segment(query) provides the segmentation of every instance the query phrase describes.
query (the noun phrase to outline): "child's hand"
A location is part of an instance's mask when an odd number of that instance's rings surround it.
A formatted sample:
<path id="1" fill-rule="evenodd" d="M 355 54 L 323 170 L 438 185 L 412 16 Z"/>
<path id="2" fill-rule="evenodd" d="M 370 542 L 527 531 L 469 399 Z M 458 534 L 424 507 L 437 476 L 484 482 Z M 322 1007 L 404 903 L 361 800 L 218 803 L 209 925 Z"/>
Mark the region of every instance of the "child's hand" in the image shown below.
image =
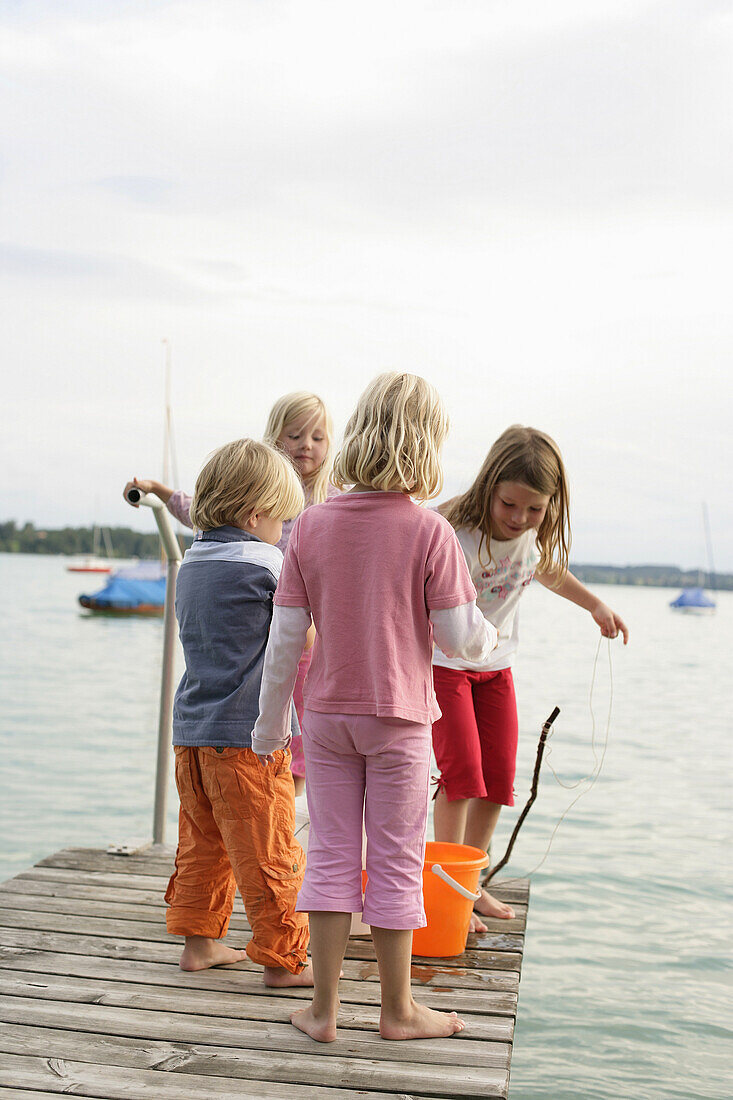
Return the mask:
<path id="1" fill-rule="evenodd" d="M 136 508 L 140 507 L 138 503 L 133 503 L 127 499 L 127 494 L 130 489 L 135 488 L 139 490 L 142 494 L 147 494 L 154 491 L 154 482 L 150 480 L 144 480 L 134 477 L 133 480 L 127 483 L 123 491 L 123 496 L 128 504 Z"/>
<path id="2" fill-rule="evenodd" d="M 262 766 L 267 767 L 268 764 L 275 764 L 275 759 L 273 754 L 256 754 Z"/>
<path id="3" fill-rule="evenodd" d="M 601 633 L 604 637 L 613 638 L 617 637 L 620 632 L 623 636 L 623 641 L 625 646 L 628 642 L 629 634 L 628 628 L 620 617 L 606 605 L 600 601 L 591 609 L 591 613 L 594 620 L 600 627 Z"/>

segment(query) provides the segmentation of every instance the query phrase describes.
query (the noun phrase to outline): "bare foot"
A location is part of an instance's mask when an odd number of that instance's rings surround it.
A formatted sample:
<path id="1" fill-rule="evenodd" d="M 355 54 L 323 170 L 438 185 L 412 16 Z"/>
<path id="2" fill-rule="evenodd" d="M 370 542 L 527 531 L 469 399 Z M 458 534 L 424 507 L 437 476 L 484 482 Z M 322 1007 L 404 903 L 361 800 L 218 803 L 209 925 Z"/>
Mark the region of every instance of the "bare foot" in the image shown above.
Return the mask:
<path id="1" fill-rule="evenodd" d="M 384 1039 L 397 1040 L 442 1037 L 449 1037 L 465 1028 L 465 1023 L 457 1017 L 456 1012 L 442 1013 L 428 1008 L 413 1001 L 410 1011 L 405 1016 L 388 1016 L 383 1006 L 379 1028 L 380 1034 Z"/>
<path id="2" fill-rule="evenodd" d="M 283 967 L 264 967 L 264 984 L 269 987 L 276 988 L 314 986 L 312 966 L 309 964 L 296 975 Z"/>
<path id="3" fill-rule="evenodd" d="M 482 891 L 482 897 L 475 902 L 474 910 L 482 916 L 494 919 L 511 919 L 515 917 L 515 913 L 512 907 L 502 902 L 495 898 L 484 889 Z"/>
<path id="4" fill-rule="evenodd" d="M 336 1025 L 337 1017 L 336 1012 L 322 1016 L 315 1013 L 312 1005 L 291 1015 L 291 1023 L 297 1028 L 307 1034 L 316 1041 L 324 1043 L 336 1041 L 337 1033 Z"/>
<path id="5" fill-rule="evenodd" d="M 246 959 L 246 951 L 229 948 L 217 940 L 201 936 L 186 937 L 184 949 L 179 962 L 180 968 L 185 971 L 195 971 L 217 966 L 240 962 Z"/>
<path id="6" fill-rule="evenodd" d="M 476 912 L 472 912 L 469 927 L 469 933 L 481 933 L 489 931 L 487 927 Z"/>

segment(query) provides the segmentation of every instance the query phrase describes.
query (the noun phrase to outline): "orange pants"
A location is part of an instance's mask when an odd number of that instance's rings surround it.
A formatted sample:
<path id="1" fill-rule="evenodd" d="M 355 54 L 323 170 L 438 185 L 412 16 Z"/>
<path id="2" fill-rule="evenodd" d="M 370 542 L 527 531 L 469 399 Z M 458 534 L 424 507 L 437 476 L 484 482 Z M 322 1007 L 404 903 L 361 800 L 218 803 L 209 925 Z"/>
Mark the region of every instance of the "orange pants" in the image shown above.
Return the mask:
<path id="1" fill-rule="evenodd" d="M 180 800 L 179 837 L 175 869 L 166 892 L 168 933 L 175 935 L 220 938 L 226 934 L 237 886 L 241 893 L 253 935 L 246 948 L 248 956 L 259 965 L 281 967 L 297 974 L 305 965 L 309 935 L 307 916 L 294 910 L 304 874 L 305 854 L 294 836 L 295 819 L 293 785 L 288 748 L 275 753 L 275 763 L 264 767 L 250 748 L 175 747 L 175 775 Z"/>

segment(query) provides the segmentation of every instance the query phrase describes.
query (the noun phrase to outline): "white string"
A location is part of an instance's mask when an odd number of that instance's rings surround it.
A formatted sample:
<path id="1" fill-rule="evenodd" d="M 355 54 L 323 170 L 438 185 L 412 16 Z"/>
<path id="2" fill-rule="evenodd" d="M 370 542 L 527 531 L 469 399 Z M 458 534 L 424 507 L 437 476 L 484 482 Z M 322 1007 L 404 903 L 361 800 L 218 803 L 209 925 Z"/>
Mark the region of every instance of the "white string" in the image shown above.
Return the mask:
<path id="1" fill-rule="evenodd" d="M 573 789 L 586 784 L 563 811 L 554 827 L 542 858 L 532 869 L 520 876 L 500 880 L 502 886 L 530 877 L 541 868 L 548 856 L 557 831 L 562 823 L 581 797 L 590 791 L 600 775 L 608 746 L 613 702 L 613 676 L 610 641 L 607 640 L 609 675 L 609 704 L 604 739 L 600 759 L 597 754 L 596 743 L 596 724 L 593 706 L 593 696 L 598 660 L 603 637 L 600 636 L 594 661 L 588 701 L 591 718 L 591 746 L 593 754 L 593 767 L 588 775 L 574 783 L 568 784 L 563 782 L 549 763 L 548 759 L 549 753 L 544 757 L 555 779 L 560 786 L 566 789 Z M 548 734 L 547 747 L 554 733 L 552 728 Z M 490 882 L 486 885 L 491 886 Z"/>

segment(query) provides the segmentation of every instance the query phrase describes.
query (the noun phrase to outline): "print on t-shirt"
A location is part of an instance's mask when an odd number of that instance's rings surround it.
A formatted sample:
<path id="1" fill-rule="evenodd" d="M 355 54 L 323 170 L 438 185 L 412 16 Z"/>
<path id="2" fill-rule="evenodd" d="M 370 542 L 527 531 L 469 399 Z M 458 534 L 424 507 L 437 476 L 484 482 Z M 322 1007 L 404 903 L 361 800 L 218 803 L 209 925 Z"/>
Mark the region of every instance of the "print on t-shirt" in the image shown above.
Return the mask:
<path id="1" fill-rule="evenodd" d="M 536 561 L 529 557 L 523 560 L 518 561 L 510 556 L 505 556 L 495 566 L 482 571 L 479 577 L 474 577 L 474 582 L 477 589 L 479 604 L 486 601 L 487 595 L 493 600 L 504 600 L 512 591 L 530 584 L 535 572 Z"/>

